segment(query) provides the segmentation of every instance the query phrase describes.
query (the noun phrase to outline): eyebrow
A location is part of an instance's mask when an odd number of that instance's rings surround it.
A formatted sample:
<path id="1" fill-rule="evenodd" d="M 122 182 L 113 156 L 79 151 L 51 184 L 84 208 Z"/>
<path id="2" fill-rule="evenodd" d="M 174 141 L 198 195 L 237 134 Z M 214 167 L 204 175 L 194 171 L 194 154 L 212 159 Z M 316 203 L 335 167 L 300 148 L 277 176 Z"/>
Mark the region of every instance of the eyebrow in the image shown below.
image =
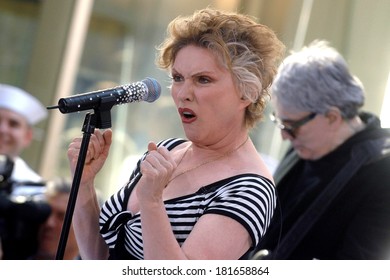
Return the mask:
<path id="1" fill-rule="evenodd" d="M 193 77 L 193 76 L 210 75 L 215 75 L 215 72 L 214 71 L 210 71 L 206 69 L 207 70 L 201 70 L 191 74 L 190 76 Z M 174 68 L 172 68 L 171 73 L 178 73 L 180 74 L 181 72 Z"/>

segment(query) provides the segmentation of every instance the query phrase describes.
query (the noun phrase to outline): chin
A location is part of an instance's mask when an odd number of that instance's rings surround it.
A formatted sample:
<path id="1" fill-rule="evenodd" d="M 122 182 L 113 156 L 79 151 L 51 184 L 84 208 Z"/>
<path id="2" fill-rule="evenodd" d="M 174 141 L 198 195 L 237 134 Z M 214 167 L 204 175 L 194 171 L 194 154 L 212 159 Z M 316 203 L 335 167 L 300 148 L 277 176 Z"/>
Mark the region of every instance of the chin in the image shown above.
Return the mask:
<path id="1" fill-rule="evenodd" d="M 296 149 L 296 151 L 299 157 L 304 160 L 315 160 L 318 158 L 314 157 L 313 153 L 312 153 L 309 151 L 308 150 Z"/>

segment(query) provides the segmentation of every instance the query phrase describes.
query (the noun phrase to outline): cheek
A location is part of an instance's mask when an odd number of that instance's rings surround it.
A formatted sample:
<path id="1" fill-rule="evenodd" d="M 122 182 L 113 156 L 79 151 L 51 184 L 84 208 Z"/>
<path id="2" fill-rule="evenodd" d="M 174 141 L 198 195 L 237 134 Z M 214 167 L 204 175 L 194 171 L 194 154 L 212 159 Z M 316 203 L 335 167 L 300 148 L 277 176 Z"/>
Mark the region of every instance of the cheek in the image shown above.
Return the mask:
<path id="1" fill-rule="evenodd" d="M 318 133 L 314 131 L 310 131 L 304 135 L 301 140 L 303 145 L 308 149 L 315 151 L 319 149 L 323 144 L 324 138 L 323 134 L 320 132 Z"/>
<path id="2" fill-rule="evenodd" d="M 24 140 L 19 141 L 19 145 L 18 146 L 23 149 L 28 148 L 30 145 L 31 141 L 26 139 L 22 139 Z"/>
<path id="3" fill-rule="evenodd" d="M 330 142 L 331 144 L 331 139 L 329 139 L 329 134 L 325 132 L 325 133 L 321 132 L 315 133 L 313 132 L 305 138 L 302 142 L 302 148 L 301 152 L 305 159 L 313 160 L 317 160 L 319 158 L 323 156 L 327 153 Z"/>
<path id="4" fill-rule="evenodd" d="M 176 88 L 172 85 L 170 89 L 169 88 L 172 99 L 176 102 L 177 96 L 177 90 L 174 89 Z"/>
<path id="5" fill-rule="evenodd" d="M 10 140 L 12 141 L 13 145 L 14 146 L 22 149 L 28 146 L 30 142 L 30 141 L 26 136 L 27 134 L 23 131 L 19 129 L 12 129 L 14 130 L 10 130 L 9 137 Z"/>
<path id="6" fill-rule="evenodd" d="M 179 106 L 180 102 L 189 97 L 186 95 L 188 94 L 187 92 L 183 92 L 182 88 L 180 86 L 176 85 L 172 85 L 172 86 L 170 89 L 170 91 L 171 97 L 173 101 L 177 108 Z"/>
<path id="7" fill-rule="evenodd" d="M 17 127 L 9 129 L 10 134 L 14 141 L 15 142 L 19 144 L 17 145 L 24 147 L 28 146 L 31 142 L 33 137 L 33 134 L 32 129 L 25 127 Z"/>

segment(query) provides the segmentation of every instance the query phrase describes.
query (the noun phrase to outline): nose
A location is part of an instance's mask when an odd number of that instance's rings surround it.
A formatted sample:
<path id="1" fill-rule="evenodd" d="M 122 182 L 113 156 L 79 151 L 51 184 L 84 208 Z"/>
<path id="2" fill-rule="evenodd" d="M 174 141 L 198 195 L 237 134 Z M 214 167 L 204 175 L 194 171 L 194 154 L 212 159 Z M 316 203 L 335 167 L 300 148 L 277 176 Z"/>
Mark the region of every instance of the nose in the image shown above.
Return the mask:
<path id="1" fill-rule="evenodd" d="M 279 130 L 281 131 L 281 136 L 283 140 L 287 140 L 292 141 L 294 138 L 289 132 L 283 129 Z"/>
<path id="2" fill-rule="evenodd" d="M 193 96 L 194 88 L 193 90 L 193 85 L 188 79 L 181 83 L 181 85 L 177 86 L 177 96 L 180 101 L 191 101 L 193 100 Z"/>

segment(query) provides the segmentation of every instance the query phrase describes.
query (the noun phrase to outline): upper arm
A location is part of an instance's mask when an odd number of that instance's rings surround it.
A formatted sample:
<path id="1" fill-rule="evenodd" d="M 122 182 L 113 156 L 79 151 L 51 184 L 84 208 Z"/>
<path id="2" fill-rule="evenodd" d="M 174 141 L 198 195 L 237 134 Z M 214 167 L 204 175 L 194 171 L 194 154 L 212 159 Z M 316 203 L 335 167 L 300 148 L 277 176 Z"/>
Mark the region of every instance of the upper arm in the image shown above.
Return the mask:
<path id="1" fill-rule="evenodd" d="M 239 259 L 251 246 L 252 240 L 246 228 L 239 222 L 227 216 L 215 214 L 207 214 L 202 216 L 196 224 L 191 233 L 182 246 L 183 251 L 189 259 Z"/>
<path id="2" fill-rule="evenodd" d="M 237 181 L 221 189 L 207 206 L 204 212 L 195 225 L 192 231 L 184 243 L 182 247 L 188 257 L 198 259 L 238 259 L 248 251 L 251 247 L 255 247 L 265 232 L 272 217 L 274 211 L 276 200 L 274 187 L 271 182 L 263 182 L 263 184 L 259 184 L 259 180 L 249 180 L 247 177 L 245 181 Z"/>

